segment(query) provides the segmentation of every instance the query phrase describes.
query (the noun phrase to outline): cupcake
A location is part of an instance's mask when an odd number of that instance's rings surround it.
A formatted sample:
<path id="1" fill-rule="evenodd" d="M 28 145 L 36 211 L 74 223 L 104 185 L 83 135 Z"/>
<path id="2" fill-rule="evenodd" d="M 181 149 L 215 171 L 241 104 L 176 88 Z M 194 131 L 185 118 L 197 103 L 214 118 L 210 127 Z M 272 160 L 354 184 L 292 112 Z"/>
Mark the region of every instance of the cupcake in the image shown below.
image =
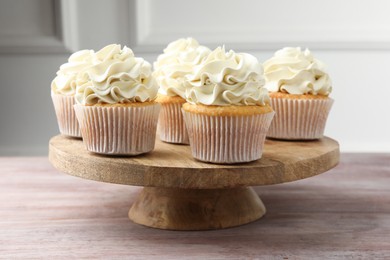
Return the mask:
<path id="1" fill-rule="evenodd" d="M 253 161 L 261 158 L 266 134 L 274 114 L 269 104 L 268 91 L 263 87 L 264 83 L 262 66 L 254 56 L 245 53 L 225 52 L 224 47 L 218 47 L 198 66 L 194 69 L 194 73 L 187 76 L 186 85 L 186 102 L 182 108 L 189 136 L 190 144 L 193 157 L 199 160 L 207 162 L 232 164 Z"/>
<path id="2" fill-rule="evenodd" d="M 131 49 L 125 47 L 121 49 L 121 45 L 113 44 L 107 46 L 94 54 L 94 65 L 85 71 L 80 77 L 87 80 L 85 84 L 77 85 L 75 97 L 77 103 L 74 107 L 84 142 L 87 150 L 100 154 L 117 155 L 135 155 L 149 152 L 154 149 L 157 123 L 160 105 L 154 101 L 156 97 L 158 89 L 157 83 L 152 76 L 151 65 L 143 59 L 135 57 Z"/>
<path id="3" fill-rule="evenodd" d="M 161 110 L 158 123 L 158 130 L 161 141 L 172 143 L 189 144 L 188 136 L 181 110 L 182 105 L 185 103 L 185 89 L 184 84 L 185 76 L 192 72 L 194 67 L 202 62 L 210 52 L 208 48 L 200 45 L 195 39 L 189 38 L 183 38 L 171 43 L 164 49 L 164 53 L 158 56 L 157 60 L 154 64 L 154 70 L 153 74 L 159 86 L 159 94 L 156 101 L 161 104 Z"/>
<path id="4" fill-rule="evenodd" d="M 322 138 L 329 113 L 334 100 L 328 97 L 332 90 L 332 84 L 328 74 L 325 71 L 325 65 L 320 61 L 314 58 L 309 50 L 302 51 L 298 48 L 287 47 L 276 52 L 273 57 L 264 62 L 264 67 L 266 83 L 265 87 L 269 90 L 270 94 L 271 105 L 276 112 L 275 117 L 271 124 L 267 137 L 279 139 L 294 140 L 309 140 Z"/>
<path id="5" fill-rule="evenodd" d="M 59 128 L 61 134 L 74 137 L 81 137 L 81 135 L 73 107 L 75 103 L 75 99 L 74 97 L 77 83 L 81 84 L 83 83 L 78 76 L 85 70 L 92 65 L 93 50 L 83 50 L 75 53 L 70 56 L 67 63 L 63 64 L 58 71 L 56 76 L 51 84 L 51 95 L 54 106 Z"/>

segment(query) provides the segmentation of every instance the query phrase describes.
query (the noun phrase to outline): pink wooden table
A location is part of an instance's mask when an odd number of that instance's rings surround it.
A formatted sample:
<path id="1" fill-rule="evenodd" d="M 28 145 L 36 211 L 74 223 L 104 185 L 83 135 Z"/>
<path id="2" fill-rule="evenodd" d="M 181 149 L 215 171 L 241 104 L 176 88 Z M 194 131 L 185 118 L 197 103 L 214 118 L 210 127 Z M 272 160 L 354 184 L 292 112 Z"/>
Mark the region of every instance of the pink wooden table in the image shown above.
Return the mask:
<path id="1" fill-rule="evenodd" d="M 165 258 L 174 259 L 200 259 L 204 258 L 223 259 L 251 258 L 280 259 L 346 258 L 363 259 L 390 259 L 390 154 L 343 154 L 339 165 L 327 173 L 295 182 L 256 188 L 267 208 L 267 214 L 258 221 L 247 225 L 223 230 L 190 232 L 158 230 L 134 224 L 127 217 L 128 210 L 141 187 L 136 187 L 96 182 L 73 177 L 59 172 L 53 168 L 45 157 L 0 157 L 0 258 L 9 259 L 21 258 L 68 259 L 126 258 L 137 259 Z"/>

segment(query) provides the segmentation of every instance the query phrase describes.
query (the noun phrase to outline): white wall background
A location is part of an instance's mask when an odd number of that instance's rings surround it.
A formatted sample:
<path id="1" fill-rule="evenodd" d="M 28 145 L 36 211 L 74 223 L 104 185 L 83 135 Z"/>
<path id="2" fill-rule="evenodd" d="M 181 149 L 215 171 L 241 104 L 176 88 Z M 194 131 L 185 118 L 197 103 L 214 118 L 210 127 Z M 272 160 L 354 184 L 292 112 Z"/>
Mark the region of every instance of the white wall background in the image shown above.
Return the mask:
<path id="1" fill-rule="evenodd" d="M 325 134 L 339 141 L 343 152 L 390 152 L 390 88 L 388 78 L 390 71 L 390 1 L 384 0 L 368 1 L 338 0 L 299 0 L 295 1 L 283 0 L 266 1 L 246 0 L 163 0 L 2 0 L 0 4 L 0 155 L 46 155 L 49 138 L 58 133 L 53 107 L 50 98 L 50 84 L 59 66 L 65 62 L 70 53 L 83 48 L 98 49 L 109 43 L 120 43 L 131 47 L 136 53 L 152 63 L 168 43 L 180 37 L 194 36 L 201 43 L 212 48 L 222 44 L 238 52 L 250 52 L 262 61 L 272 56 L 273 52 L 284 46 L 300 46 L 310 48 L 316 57 L 326 63 L 334 84 L 334 91 L 331 95 L 336 101 L 329 117 Z"/>

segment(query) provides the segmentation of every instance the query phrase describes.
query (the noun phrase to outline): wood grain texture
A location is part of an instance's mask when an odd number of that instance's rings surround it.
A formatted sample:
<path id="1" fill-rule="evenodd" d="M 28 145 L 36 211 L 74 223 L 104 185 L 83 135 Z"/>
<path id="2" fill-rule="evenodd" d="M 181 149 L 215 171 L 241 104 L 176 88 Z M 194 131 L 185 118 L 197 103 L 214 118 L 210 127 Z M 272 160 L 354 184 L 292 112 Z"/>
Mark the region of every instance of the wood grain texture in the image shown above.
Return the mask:
<path id="1" fill-rule="evenodd" d="M 129 211 L 129 218 L 136 223 L 155 228 L 175 230 L 203 230 L 218 229 L 237 226 L 249 223 L 262 217 L 266 211 L 264 205 L 257 194 L 250 188 L 220 189 L 186 189 L 146 187 L 141 192 Z"/>
<path id="2" fill-rule="evenodd" d="M 69 174 L 85 178 L 106 182 L 147 186 L 141 193 L 129 211 L 129 218 L 139 224 L 161 229 L 180 230 L 202 230 L 226 228 L 246 224 L 256 220 L 265 214 L 265 208 L 258 196 L 249 188 L 235 188 L 246 185 L 263 185 L 306 178 L 323 172 L 335 166 L 339 159 L 339 147 L 337 142 L 329 138 L 324 138 L 317 141 L 303 142 L 267 141 L 268 153 L 264 153 L 262 159 L 251 163 L 232 165 L 218 165 L 200 162 L 192 157 L 189 146 L 167 144 L 157 140 L 155 150 L 145 156 L 121 158 L 96 155 L 83 150 L 83 145 L 81 141 L 63 136 L 57 136 L 51 139 L 49 147 L 49 159 L 55 167 Z"/>
<path id="3" fill-rule="evenodd" d="M 80 140 L 59 135 L 52 138 L 49 144 L 49 160 L 59 170 L 72 175 L 88 179 L 113 183 L 154 187 L 201 189 L 232 188 L 253 185 L 265 185 L 288 182 L 313 176 L 324 172 L 334 167 L 339 162 L 339 146 L 336 141 L 326 137 L 316 141 L 305 141 L 307 142 L 266 140 L 263 158 L 250 163 L 230 165 L 220 165 L 200 162 L 192 157 L 189 146 L 169 144 L 157 140 L 155 150 L 147 154 L 133 157 L 111 157 L 94 154 L 87 151 Z"/>
<path id="4" fill-rule="evenodd" d="M 390 154 L 343 154 L 339 165 L 326 173 L 296 182 L 253 188 L 261 197 L 267 209 L 267 213 L 261 220 L 235 228 L 211 231 L 177 232 L 147 228 L 129 221 L 127 214 L 139 191 L 140 187 L 102 183 L 77 178 L 61 173 L 51 166 L 47 158 L 0 158 L 0 258 L 5 259 L 390 259 Z"/>

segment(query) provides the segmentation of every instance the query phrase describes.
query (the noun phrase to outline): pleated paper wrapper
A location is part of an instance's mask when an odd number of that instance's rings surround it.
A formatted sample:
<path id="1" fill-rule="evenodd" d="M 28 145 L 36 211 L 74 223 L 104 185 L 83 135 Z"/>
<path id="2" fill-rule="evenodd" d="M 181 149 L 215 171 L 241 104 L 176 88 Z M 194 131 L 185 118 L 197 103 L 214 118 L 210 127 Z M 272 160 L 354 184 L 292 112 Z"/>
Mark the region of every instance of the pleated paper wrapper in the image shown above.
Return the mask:
<path id="1" fill-rule="evenodd" d="M 334 100 L 330 98 L 326 99 L 301 100 L 297 99 L 271 98 L 271 105 L 276 113 L 268 132 L 267 137 L 279 139 L 292 140 L 311 140 L 318 139 L 323 137 L 325 127 L 328 116 Z"/>
<path id="2" fill-rule="evenodd" d="M 193 157 L 201 161 L 224 164 L 229 164 L 247 162 L 253 161 L 261 158 L 265 139 L 267 131 L 274 115 L 274 112 L 263 114 L 244 116 L 212 116 L 189 112 L 183 110 L 183 112 L 188 131 L 191 149 Z"/>
<path id="3" fill-rule="evenodd" d="M 124 107 L 83 106 L 77 103 L 74 107 L 79 122 L 84 144 L 89 151 L 101 154 L 112 155 L 135 155 L 149 152 L 153 150 L 155 145 L 156 131 L 160 105 L 156 104 L 144 106 Z"/>
<path id="4" fill-rule="evenodd" d="M 182 107 L 182 103 L 162 103 L 162 105 L 159 117 L 158 126 L 158 131 L 160 139 L 165 142 L 183 144 L 189 144 L 189 140 L 187 131 L 183 116 L 181 109 Z"/>
<path id="5" fill-rule="evenodd" d="M 52 92 L 51 95 L 54 106 L 60 133 L 64 135 L 81 138 L 81 135 L 78 122 L 74 111 L 74 107 L 75 101 L 74 96 L 67 96 L 56 94 Z"/>

